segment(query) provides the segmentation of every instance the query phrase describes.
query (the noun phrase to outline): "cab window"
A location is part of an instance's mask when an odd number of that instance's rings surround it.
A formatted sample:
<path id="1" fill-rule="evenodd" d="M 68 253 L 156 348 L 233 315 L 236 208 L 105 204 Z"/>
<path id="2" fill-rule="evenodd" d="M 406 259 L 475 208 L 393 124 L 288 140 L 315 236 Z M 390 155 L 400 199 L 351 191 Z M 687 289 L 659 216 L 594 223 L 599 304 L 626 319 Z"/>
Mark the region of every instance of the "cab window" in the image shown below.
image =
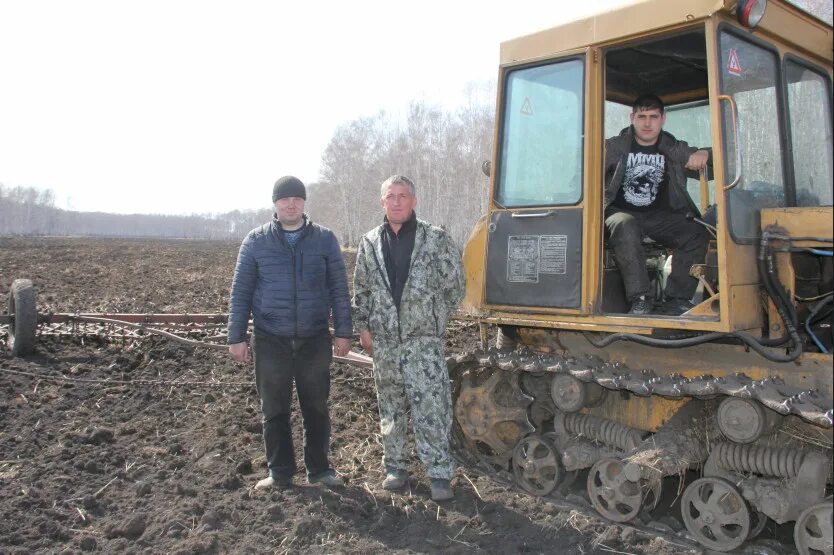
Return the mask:
<path id="1" fill-rule="evenodd" d="M 569 59 L 559 62 L 514 70 L 508 74 L 505 84 L 501 146 L 496 201 L 502 208 L 568 204 L 576 204 L 581 198 L 583 147 L 583 97 L 584 63 L 579 59 Z"/>
<path id="2" fill-rule="evenodd" d="M 704 148 L 711 146 L 711 134 L 709 112 L 709 104 L 706 100 L 668 107 L 666 111 L 667 117 L 664 129 L 680 140 L 686 141 L 691 147 Z M 687 190 L 689 195 L 693 200 L 696 206 L 708 206 L 714 202 L 714 188 L 710 181 L 709 192 L 710 197 L 702 203 L 700 185 L 700 180 L 690 177 L 687 180 Z"/>
<path id="3" fill-rule="evenodd" d="M 778 57 L 775 51 L 742 38 L 729 30 L 725 30 L 720 34 L 721 92 L 733 98 L 737 107 L 738 125 L 733 127 L 733 108 L 729 102 L 722 102 L 722 124 L 724 137 L 725 183 L 730 184 L 738 180 L 727 196 L 731 233 L 735 240 L 742 242 L 753 241 L 759 234 L 761 208 L 786 207 L 786 201 L 781 139 L 780 112 L 778 97 Z"/>
<path id="4" fill-rule="evenodd" d="M 834 171 L 832 160 L 832 120 L 830 83 L 827 77 L 803 64 L 789 58 L 785 65 L 785 72 L 790 130 L 797 206 L 819 206 L 832 205 L 832 175 Z"/>

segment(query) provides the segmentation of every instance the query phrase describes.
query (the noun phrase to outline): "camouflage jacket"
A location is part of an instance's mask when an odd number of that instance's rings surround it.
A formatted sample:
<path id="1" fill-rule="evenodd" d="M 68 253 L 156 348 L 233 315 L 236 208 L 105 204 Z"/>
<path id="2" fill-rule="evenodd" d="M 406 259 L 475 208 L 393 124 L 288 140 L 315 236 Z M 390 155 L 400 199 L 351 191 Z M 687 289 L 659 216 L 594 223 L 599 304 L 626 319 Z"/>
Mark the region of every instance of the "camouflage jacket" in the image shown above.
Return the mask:
<path id="1" fill-rule="evenodd" d="M 408 278 L 404 288 L 399 312 L 394 302 L 384 262 L 382 243 L 383 226 L 378 227 L 365 234 L 359 242 L 354 278 L 353 310 L 355 330 L 369 330 L 375 339 L 398 341 L 419 337 L 441 337 L 445 330 L 447 319 L 463 297 L 465 283 L 460 252 L 446 231 L 418 219 Z"/>

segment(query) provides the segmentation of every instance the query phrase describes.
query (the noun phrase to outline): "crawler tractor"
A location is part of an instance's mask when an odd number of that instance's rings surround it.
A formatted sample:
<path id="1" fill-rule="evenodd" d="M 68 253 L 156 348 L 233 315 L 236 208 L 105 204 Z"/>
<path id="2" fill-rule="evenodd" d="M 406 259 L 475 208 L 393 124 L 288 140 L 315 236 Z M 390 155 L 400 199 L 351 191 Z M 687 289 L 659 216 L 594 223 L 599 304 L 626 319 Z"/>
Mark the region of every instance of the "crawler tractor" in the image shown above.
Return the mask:
<path id="1" fill-rule="evenodd" d="M 681 519 L 690 535 L 708 549 L 731 552 L 762 531 L 769 522 L 794 524 L 794 540 L 799 553 L 832 553 L 832 287 L 832 27 L 781 0 L 648 0 L 501 44 L 494 153 L 483 169 L 490 177 L 488 213 L 479 220 L 463 251 L 468 283 L 464 310 L 480 323 L 483 350 L 453 356 L 449 364 L 454 383 L 454 445 L 463 462 L 505 476 L 534 496 L 558 495 L 563 483 L 587 475 L 588 500 L 603 518 L 627 523 L 659 502 L 663 482 L 678 484 Z M 680 316 L 629 315 L 622 280 L 603 227 L 604 140 L 629 125 L 630 102 L 645 91 L 659 95 L 667 106 L 666 130 L 692 145 L 711 148 L 712 169 L 687 184 L 695 208 L 686 216 L 708 228 L 711 239 L 705 260 L 689 269 L 698 286 L 692 308 Z M 647 267 L 657 303 L 661 302 L 673 253 L 646 239 Z M 497 344 L 487 348 L 491 330 L 497 330 Z"/>

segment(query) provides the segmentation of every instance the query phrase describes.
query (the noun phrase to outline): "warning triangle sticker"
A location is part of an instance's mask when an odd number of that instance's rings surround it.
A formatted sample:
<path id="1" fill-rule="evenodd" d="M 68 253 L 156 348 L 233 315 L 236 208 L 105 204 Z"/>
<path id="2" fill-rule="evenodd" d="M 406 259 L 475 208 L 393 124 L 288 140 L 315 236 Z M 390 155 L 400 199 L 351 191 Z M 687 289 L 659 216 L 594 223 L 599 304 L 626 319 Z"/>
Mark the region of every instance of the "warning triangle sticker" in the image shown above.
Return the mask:
<path id="1" fill-rule="evenodd" d="M 730 74 L 737 75 L 741 75 L 742 69 L 740 64 L 738 55 L 735 48 L 730 50 L 729 59 L 727 65 L 727 70 Z"/>
<path id="2" fill-rule="evenodd" d="M 520 112 L 524 115 L 528 115 L 528 116 L 533 114 L 533 111 L 531 103 L 529 97 L 525 97 L 525 99 L 522 105 Z"/>

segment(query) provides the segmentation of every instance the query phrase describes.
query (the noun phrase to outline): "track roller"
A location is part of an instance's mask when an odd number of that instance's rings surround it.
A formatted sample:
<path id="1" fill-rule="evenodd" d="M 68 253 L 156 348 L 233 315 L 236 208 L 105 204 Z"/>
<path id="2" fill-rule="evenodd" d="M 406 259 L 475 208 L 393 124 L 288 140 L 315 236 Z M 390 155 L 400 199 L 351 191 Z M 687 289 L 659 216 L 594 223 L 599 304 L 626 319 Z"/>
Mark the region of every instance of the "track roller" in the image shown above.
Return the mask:
<path id="1" fill-rule="evenodd" d="M 834 513 L 832 509 L 832 501 L 830 497 L 825 501 L 813 505 L 804 510 L 796 521 L 794 532 L 794 541 L 800 555 L 814 555 L 818 554 L 831 555 L 834 551 L 834 539 L 832 535 L 832 517 Z"/>
<path id="2" fill-rule="evenodd" d="M 551 398 L 558 409 L 564 412 L 569 413 L 576 412 L 587 406 L 594 406 L 598 404 L 602 401 L 605 391 L 602 387 L 596 384 L 587 384 L 568 374 L 560 373 L 553 376 L 551 383 Z"/>
<path id="3" fill-rule="evenodd" d="M 751 512 L 746 501 L 732 483 L 722 478 L 712 477 L 705 477 L 694 481 L 684 491 L 681 502 L 682 518 L 687 529 L 700 544 L 710 549 L 725 552 L 738 548 L 747 540 L 751 532 Z"/>
<path id="4" fill-rule="evenodd" d="M 564 473 L 559 458 L 559 454 L 551 443 L 542 437 L 534 434 L 521 439 L 514 449 L 512 468 L 517 484 L 530 494 L 538 496 L 545 496 L 552 492 L 560 482 Z"/>
<path id="5" fill-rule="evenodd" d="M 732 442 L 743 444 L 749 444 L 774 431 L 782 419 L 778 413 L 766 408 L 762 404 L 755 400 L 732 397 L 726 397 L 719 406 L 717 413 L 717 421 L 719 429 Z"/>
<path id="6" fill-rule="evenodd" d="M 604 458 L 594 464 L 588 474 L 587 489 L 590 501 L 599 514 L 610 520 L 617 522 L 628 522 L 637 516 L 644 504 L 654 504 L 659 497 L 660 489 L 660 480 L 650 482 L 639 477 L 629 476 L 624 462 L 611 458 Z"/>

